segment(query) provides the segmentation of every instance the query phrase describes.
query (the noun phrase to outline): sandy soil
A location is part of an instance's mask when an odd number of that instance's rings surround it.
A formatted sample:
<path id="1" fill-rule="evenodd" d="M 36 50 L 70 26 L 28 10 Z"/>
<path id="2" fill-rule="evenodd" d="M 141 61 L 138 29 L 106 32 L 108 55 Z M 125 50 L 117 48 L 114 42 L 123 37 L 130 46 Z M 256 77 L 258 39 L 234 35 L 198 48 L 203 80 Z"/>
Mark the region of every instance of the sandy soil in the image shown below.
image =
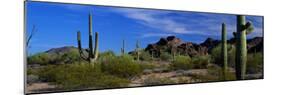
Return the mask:
<path id="1" fill-rule="evenodd" d="M 30 93 L 43 90 L 51 89 L 55 89 L 57 87 L 55 85 L 51 85 L 48 83 L 31 83 L 33 84 L 28 84 L 27 88 L 27 92 Z"/>

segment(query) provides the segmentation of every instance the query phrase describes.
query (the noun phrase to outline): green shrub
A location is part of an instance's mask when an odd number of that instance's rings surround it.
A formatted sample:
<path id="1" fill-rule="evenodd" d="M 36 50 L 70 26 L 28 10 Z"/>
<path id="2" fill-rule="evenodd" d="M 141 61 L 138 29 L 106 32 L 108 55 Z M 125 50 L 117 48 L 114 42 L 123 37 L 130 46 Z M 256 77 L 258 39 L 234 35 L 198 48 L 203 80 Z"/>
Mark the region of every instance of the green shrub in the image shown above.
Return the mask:
<path id="1" fill-rule="evenodd" d="M 226 78 L 224 79 L 223 73 L 221 68 L 216 66 L 211 66 L 207 68 L 208 72 L 208 75 L 204 76 L 200 76 L 200 77 L 202 80 L 211 81 L 221 81 L 226 79 L 227 80 L 234 80 L 236 79 L 235 74 L 234 72 L 226 72 Z"/>
<path id="2" fill-rule="evenodd" d="M 141 63 L 139 64 L 141 69 L 143 70 L 148 69 L 153 69 L 157 67 L 156 64 L 150 63 Z"/>
<path id="3" fill-rule="evenodd" d="M 29 85 L 29 83 L 33 83 L 40 82 L 39 77 L 36 75 L 34 75 L 30 74 L 32 75 L 27 75 L 26 77 L 27 79 L 26 81 Z"/>
<path id="4" fill-rule="evenodd" d="M 36 54 L 28 57 L 28 64 L 38 64 L 42 65 L 53 64 L 68 64 L 75 63 L 77 61 L 81 60 L 80 57 L 78 50 L 69 50 L 71 51 L 59 54 L 55 54 L 41 53 Z"/>
<path id="5" fill-rule="evenodd" d="M 57 56 L 55 60 L 54 59 L 55 63 L 62 63 L 71 64 L 79 60 L 81 60 L 80 57 L 78 50 L 72 50 L 68 52 Z"/>
<path id="6" fill-rule="evenodd" d="M 50 56 L 46 53 L 40 53 L 33 55 L 29 57 L 28 57 L 27 61 L 29 61 L 26 63 L 31 64 L 36 64 L 45 65 L 51 62 L 52 61 Z"/>
<path id="7" fill-rule="evenodd" d="M 190 57 L 188 56 L 175 56 L 175 58 L 172 63 L 171 65 L 171 69 L 176 70 L 186 70 L 194 68 L 193 67 L 192 61 Z"/>
<path id="8" fill-rule="evenodd" d="M 56 84 L 59 88 L 66 89 L 77 89 L 94 88 L 92 89 L 99 88 L 103 88 L 120 87 L 127 86 L 129 82 L 129 80 L 117 77 L 101 72 L 100 68 L 100 64 L 80 64 L 74 63 L 76 64 L 69 64 L 53 65 L 47 66 L 41 69 L 39 73 L 38 72 L 40 81 L 41 80 L 43 80 L 46 82 L 50 82 Z"/>
<path id="9" fill-rule="evenodd" d="M 164 61 L 171 61 L 173 57 L 172 55 L 167 52 L 162 52 L 160 55 L 160 59 Z"/>
<path id="10" fill-rule="evenodd" d="M 263 55 L 260 51 L 259 53 L 248 54 L 247 57 L 247 73 L 252 74 L 258 73 L 262 73 L 263 69 Z"/>
<path id="11" fill-rule="evenodd" d="M 222 64 L 221 49 L 221 44 L 218 45 L 214 48 L 211 50 L 211 62 L 218 65 L 222 66 L 223 62 Z M 227 46 L 228 48 L 228 66 L 233 67 L 235 66 L 235 47 L 232 45 L 228 44 Z"/>
<path id="12" fill-rule="evenodd" d="M 140 54 L 140 60 L 145 61 L 151 61 L 152 59 L 151 55 L 149 54 L 150 53 L 142 50 Z"/>
<path id="13" fill-rule="evenodd" d="M 114 56 L 107 57 L 105 61 L 102 62 L 101 66 L 101 70 L 106 73 L 116 76 L 124 78 L 131 78 L 140 74 L 141 74 L 142 71 L 140 65 L 134 62 L 133 57 L 129 55 L 123 55 L 121 56 L 116 57 Z"/>
<path id="14" fill-rule="evenodd" d="M 210 62 L 210 56 L 206 55 L 204 56 L 198 56 L 192 57 L 192 63 L 195 69 L 206 69 L 207 67 Z"/>
<path id="15" fill-rule="evenodd" d="M 99 54 L 98 62 L 101 63 L 107 61 L 108 59 L 112 59 L 111 58 L 116 56 L 114 52 L 112 51 L 106 51 Z"/>

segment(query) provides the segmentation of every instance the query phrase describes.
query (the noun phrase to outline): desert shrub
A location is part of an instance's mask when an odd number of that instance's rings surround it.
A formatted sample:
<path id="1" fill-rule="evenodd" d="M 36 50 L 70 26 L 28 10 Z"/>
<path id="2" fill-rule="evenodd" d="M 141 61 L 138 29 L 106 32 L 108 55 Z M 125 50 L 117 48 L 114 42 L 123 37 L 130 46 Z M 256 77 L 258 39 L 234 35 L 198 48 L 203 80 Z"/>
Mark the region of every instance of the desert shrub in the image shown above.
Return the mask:
<path id="1" fill-rule="evenodd" d="M 222 66 L 223 62 L 222 64 L 221 49 L 221 44 L 218 45 L 214 48 L 211 50 L 211 62 L 216 64 Z M 229 44 L 227 45 L 228 49 L 228 64 L 230 67 L 234 67 L 235 65 L 235 47 L 232 45 Z"/>
<path id="2" fill-rule="evenodd" d="M 31 83 L 40 82 L 39 77 L 40 76 L 30 74 L 29 76 L 28 74 L 26 78 L 28 79 L 26 80 L 28 84 Z"/>
<path id="3" fill-rule="evenodd" d="M 155 76 L 149 76 L 148 78 L 144 79 L 144 85 L 148 86 L 155 85 L 172 84 L 175 84 L 176 82 L 168 78 L 163 78 Z"/>
<path id="4" fill-rule="evenodd" d="M 124 78 L 131 78 L 140 74 L 141 74 L 142 71 L 140 65 L 134 62 L 133 57 L 129 55 L 123 55 L 121 56 L 115 57 L 113 56 L 107 57 L 105 61 L 102 62 L 101 66 L 101 70 L 106 73 L 116 76 Z"/>
<path id="5" fill-rule="evenodd" d="M 144 61 L 152 61 L 152 58 L 148 51 L 143 50 L 139 50 L 139 54 L 140 52 L 139 56 L 139 60 Z M 137 58 L 137 52 L 134 51 L 129 54 L 134 57 L 135 61 Z"/>
<path id="6" fill-rule="evenodd" d="M 226 72 L 226 74 L 225 78 L 224 78 L 222 70 L 223 69 L 217 66 L 211 66 L 207 68 L 208 71 L 208 75 L 204 76 L 199 76 L 200 79 L 208 81 L 216 81 L 229 80 L 233 80 L 237 79 L 235 77 L 235 73 L 233 72 Z"/>
<path id="7" fill-rule="evenodd" d="M 47 53 L 40 53 L 33 55 L 29 57 L 28 57 L 27 61 L 29 61 L 26 63 L 31 64 L 36 64 L 45 65 L 51 62 L 52 61 L 50 57 Z"/>
<path id="8" fill-rule="evenodd" d="M 68 89 L 97 88 L 103 88 L 120 87 L 127 86 L 129 82 L 127 79 L 125 79 L 117 77 L 101 72 L 100 68 L 100 64 L 79 64 L 75 63 L 77 64 L 71 64 L 53 65 L 47 66 L 40 70 L 39 77 L 40 79 L 45 81 L 46 82 L 50 82 L 56 84 L 59 88 Z"/>
<path id="9" fill-rule="evenodd" d="M 80 57 L 78 50 L 72 50 L 68 52 L 57 56 L 55 60 L 54 59 L 55 63 L 64 63 L 68 64 L 73 63 L 79 60 L 81 60 Z"/>
<path id="10" fill-rule="evenodd" d="M 167 52 L 162 52 L 160 55 L 160 59 L 164 61 L 171 61 L 173 57 L 172 55 Z"/>
<path id="11" fill-rule="evenodd" d="M 210 56 L 206 55 L 204 56 L 198 56 L 192 57 L 192 60 L 193 68 L 199 69 L 203 69 L 207 68 L 207 67 L 210 62 Z"/>
<path id="12" fill-rule="evenodd" d="M 106 60 L 113 58 L 111 57 L 116 57 L 115 53 L 112 51 L 106 51 L 101 53 L 100 52 L 98 60 L 100 63 L 103 62 L 108 61 Z"/>
<path id="13" fill-rule="evenodd" d="M 112 51 L 106 51 L 99 54 L 99 59 L 103 59 L 107 57 L 114 56 L 116 56 L 114 52 Z"/>
<path id="14" fill-rule="evenodd" d="M 28 64 L 38 64 L 42 65 L 55 64 L 67 64 L 77 62 L 75 61 L 81 60 L 80 57 L 78 50 L 72 50 L 70 51 L 65 53 L 57 54 L 40 53 L 39 53 L 28 57 Z"/>
<path id="15" fill-rule="evenodd" d="M 260 51 L 259 53 L 248 54 L 247 57 L 247 73 L 251 74 L 258 73 L 262 73 L 263 67 L 263 55 Z"/>
<path id="16" fill-rule="evenodd" d="M 175 57 L 171 65 L 170 64 L 171 68 L 171 69 L 176 70 L 186 70 L 194 68 L 193 67 L 192 61 L 190 57 L 188 56 L 175 56 Z"/>
<path id="17" fill-rule="evenodd" d="M 149 52 L 145 51 L 141 51 L 140 56 L 140 60 L 145 61 L 151 61 L 152 59 L 151 54 L 150 56 Z"/>
<path id="18" fill-rule="evenodd" d="M 141 63 L 139 64 L 141 69 L 143 70 L 148 69 L 153 69 L 157 67 L 157 65 L 153 63 Z"/>

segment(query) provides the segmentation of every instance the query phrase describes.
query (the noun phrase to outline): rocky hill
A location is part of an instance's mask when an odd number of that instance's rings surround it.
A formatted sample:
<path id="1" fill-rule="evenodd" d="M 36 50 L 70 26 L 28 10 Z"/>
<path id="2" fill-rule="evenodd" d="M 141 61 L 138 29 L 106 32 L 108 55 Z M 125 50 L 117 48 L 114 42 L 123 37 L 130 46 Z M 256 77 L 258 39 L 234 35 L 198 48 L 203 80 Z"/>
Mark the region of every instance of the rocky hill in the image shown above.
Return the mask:
<path id="1" fill-rule="evenodd" d="M 147 50 L 150 54 L 154 54 L 155 56 L 159 56 L 161 52 L 172 52 L 173 50 L 177 52 L 178 54 L 185 55 L 193 56 L 200 55 L 206 55 L 215 47 L 221 42 L 220 40 L 216 40 L 211 38 L 207 38 L 203 43 L 198 44 L 191 42 L 186 42 L 174 36 L 169 36 L 166 38 L 159 38 L 161 39 L 157 42 L 153 44 L 149 44 L 145 49 L 146 52 Z M 261 37 L 254 37 L 256 38 L 248 39 L 247 42 L 248 52 L 259 52 L 263 51 L 263 38 Z M 230 44 L 235 44 L 235 39 L 233 38 L 231 39 L 229 39 L 228 42 Z"/>

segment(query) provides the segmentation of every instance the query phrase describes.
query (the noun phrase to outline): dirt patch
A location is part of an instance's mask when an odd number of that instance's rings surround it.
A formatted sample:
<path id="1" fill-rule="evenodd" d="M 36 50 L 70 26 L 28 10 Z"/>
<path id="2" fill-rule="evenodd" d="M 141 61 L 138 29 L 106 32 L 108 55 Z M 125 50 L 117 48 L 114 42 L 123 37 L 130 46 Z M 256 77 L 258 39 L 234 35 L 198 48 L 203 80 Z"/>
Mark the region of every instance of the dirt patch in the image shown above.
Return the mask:
<path id="1" fill-rule="evenodd" d="M 33 84 L 28 84 L 27 87 L 27 92 L 30 93 L 36 92 L 39 91 L 44 91 L 52 89 L 55 89 L 57 87 L 54 85 L 49 84 L 51 83 L 31 83 Z"/>

